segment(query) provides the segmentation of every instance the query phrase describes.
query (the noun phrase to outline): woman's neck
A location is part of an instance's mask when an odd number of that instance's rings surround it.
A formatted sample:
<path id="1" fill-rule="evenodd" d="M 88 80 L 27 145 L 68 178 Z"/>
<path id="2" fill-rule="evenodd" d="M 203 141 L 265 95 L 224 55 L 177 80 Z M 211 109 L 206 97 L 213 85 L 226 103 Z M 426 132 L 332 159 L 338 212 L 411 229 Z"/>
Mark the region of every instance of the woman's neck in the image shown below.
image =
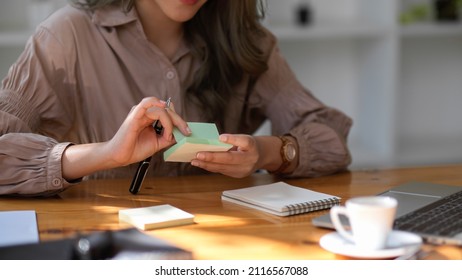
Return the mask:
<path id="1" fill-rule="evenodd" d="M 174 56 L 182 40 L 183 34 L 183 24 L 179 22 L 174 21 L 165 15 L 163 12 L 155 2 L 151 0 L 138 0 L 136 3 L 136 8 L 145 32 L 147 39 L 154 44 L 170 59 Z"/>

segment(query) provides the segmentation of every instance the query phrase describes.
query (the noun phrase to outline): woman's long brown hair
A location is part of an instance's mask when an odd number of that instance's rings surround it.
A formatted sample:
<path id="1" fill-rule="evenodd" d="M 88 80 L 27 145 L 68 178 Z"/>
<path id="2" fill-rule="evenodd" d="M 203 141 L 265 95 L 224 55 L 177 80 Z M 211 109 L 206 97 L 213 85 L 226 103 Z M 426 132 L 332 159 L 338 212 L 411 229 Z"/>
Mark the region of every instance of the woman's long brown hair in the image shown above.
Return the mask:
<path id="1" fill-rule="evenodd" d="M 193 84 L 187 90 L 187 98 L 192 102 L 197 102 L 203 109 L 205 116 L 209 121 L 218 122 L 219 126 L 223 125 L 223 114 L 225 106 L 232 95 L 234 87 L 247 76 L 251 85 L 267 68 L 266 58 L 258 43 L 264 33 L 260 24 L 260 20 L 264 15 L 264 3 L 260 0 L 208 0 L 191 21 L 185 22 L 185 37 L 192 47 L 193 54 L 203 62 L 195 76 Z M 75 4 L 86 9 L 95 9 L 110 5 L 120 5 L 125 12 L 133 8 L 136 0 L 85 0 L 70 0 Z"/>

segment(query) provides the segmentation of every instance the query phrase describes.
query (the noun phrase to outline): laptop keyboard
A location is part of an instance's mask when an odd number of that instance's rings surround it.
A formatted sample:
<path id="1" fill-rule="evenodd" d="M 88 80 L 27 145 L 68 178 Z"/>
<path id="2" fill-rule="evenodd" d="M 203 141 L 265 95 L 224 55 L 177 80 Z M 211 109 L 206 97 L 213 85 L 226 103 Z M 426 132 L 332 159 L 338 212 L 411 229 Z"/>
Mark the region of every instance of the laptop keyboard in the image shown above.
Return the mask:
<path id="1" fill-rule="evenodd" d="M 422 234 L 446 236 L 451 236 L 462 232 L 462 191 L 461 191 L 439 200 L 433 203 L 409 213 L 396 219 L 394 225 L 394 229 L 413 232 Z"/>

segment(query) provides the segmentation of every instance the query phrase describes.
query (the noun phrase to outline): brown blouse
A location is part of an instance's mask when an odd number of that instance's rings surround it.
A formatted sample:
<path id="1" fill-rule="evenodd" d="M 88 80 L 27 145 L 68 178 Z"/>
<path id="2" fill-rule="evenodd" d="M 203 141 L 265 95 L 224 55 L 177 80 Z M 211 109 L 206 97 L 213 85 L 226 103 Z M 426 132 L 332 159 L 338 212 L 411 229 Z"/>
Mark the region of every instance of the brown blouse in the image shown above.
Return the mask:
<path id="1" fill-rule="evenodd" d="M 155 96 L 164 100 L 171 96 L 177 111 L 186 121 L 205 121 L 194 104 L 185 104 L 185 91 L 192 82 L 194 75 L 201 62 L 193 57 L 186 42 L 179 48 L 172 60 L 168 59 L 158 48 L 147 40 L 136 11 L 125 13 L 114 7 L 108 7 L 92 13 L 67 6 L 44 21 L 28 41 L 24 51 L 10 69 L 0 88 L 0 194 L 43 195 L 59 192 L 72 185 L 61 177 L 61 156 L 66 147 L 72 143 L 87 143 L 107 141 L 114 135 L 132 107 L 148 96 Z M 246 79 L 238 86 L 224 113 L 225 121 L 222 133 L 254 133 L 266 118 L 272 122 L 272 134 L 279 135 L 289 133 L 297 139 L 300 149 L 300 160 L 297 168 L 289 177 L 304 177 L 326 175 L 345 169 L 351 161 L 346 141 L 352 123 L 351 119 L 339 111 L 324 105 L 300 84 L 279 51 L 275 37 L 269 33 L 261 44 L 269 47 L 268 63 L 269 69 L 258 79 L 250 95 L 248 102 L 244 102 L 247 86 Z M 205 171 L 184 163 L 167 163 L 162 161 L 162 153 L 157 153 L 153 158 L 149 176 L 176 176 L 184 174 L 199 174 Z M 89 177 L 100 178 L 132 177 L 136 168 L 136 164 L 130 166 L 96 173 Z"/>

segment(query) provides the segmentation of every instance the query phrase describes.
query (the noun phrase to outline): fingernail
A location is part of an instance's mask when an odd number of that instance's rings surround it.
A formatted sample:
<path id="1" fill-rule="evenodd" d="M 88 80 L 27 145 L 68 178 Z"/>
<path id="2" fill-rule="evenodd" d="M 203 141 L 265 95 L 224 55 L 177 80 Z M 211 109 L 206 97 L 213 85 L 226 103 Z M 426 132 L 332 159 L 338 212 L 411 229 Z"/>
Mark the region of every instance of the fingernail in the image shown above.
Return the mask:
<path id="1" fill-rule="evenodd" d="M 199 166 L 199 162 L 195 160 L 193 160 L 192 162 L 191 160 L 191 165 L 194 166 L 198 167 Z"/>
<path id="2" fill-rule="evenodd" d="M 219 138 L 219 140 L 223 142 L 227 142 L 228 140 L 228 136 L 226 135 L 220 135 Z"/>
<path id="3" fill-rule="evenodd" d="M 188 134 L 192 134 L 192 130 L 188 127 L 190 126 L 187 126 L 186 129 L 185 129 Z"/>
<path id="4" fill-rule="evenodd" d="M 202 153 L 198 153 L 196 156 L 196 158 L 200 160 L 204 160 L 205 159 L 205 155 Z"/>

